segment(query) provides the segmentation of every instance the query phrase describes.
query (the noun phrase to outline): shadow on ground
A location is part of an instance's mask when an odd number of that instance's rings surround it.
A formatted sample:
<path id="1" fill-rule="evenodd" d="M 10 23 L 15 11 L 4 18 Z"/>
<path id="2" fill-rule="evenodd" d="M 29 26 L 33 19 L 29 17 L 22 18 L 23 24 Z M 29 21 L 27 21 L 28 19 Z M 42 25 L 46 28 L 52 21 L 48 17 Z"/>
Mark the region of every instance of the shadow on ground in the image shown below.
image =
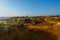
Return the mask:
<path id="1" fill-rule="evenodd" d="M 56 35 L 53 34 L 46 31 L 42 30 L 35 31 L 31 29 L 31 30 L 26 29 L 25 27 L 20 27 L 23 25 L 20 25 L 16 27 L 16 26 L 15 24 L 16 29 L 10 28 L 12 29 L 8 29 L 8 31 L 7 31 L 1 35 L 0 33 L 0 40 L 57 40 L 57 39 Z M 11 25 L 11 27 L 12 27 L 12 26 Z"/>

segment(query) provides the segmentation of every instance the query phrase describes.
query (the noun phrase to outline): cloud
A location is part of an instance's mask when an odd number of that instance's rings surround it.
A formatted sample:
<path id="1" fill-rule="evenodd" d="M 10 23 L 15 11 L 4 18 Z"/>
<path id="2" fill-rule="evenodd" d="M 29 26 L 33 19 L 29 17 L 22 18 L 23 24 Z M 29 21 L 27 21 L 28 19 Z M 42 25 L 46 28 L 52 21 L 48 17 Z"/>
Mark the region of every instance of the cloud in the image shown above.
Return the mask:
<path id="1" fill-rule="evenodd" d="M 9 6 L 8 0 L 0 0 L 0 17 L 3 16 L 1 17 L 5 16 L 3 17 L 8 16 L 6 17 L 11 16 L 17 16 L 19 15 L 15 13 L 17 13 L 16 10 L 15 10 L 10 7 Z"/>

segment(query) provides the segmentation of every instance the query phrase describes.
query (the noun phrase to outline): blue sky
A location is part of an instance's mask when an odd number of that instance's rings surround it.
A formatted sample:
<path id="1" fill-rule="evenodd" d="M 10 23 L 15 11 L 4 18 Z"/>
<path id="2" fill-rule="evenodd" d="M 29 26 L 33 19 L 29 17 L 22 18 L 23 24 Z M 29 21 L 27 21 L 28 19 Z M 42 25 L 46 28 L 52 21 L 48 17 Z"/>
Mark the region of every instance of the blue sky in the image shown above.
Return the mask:
<path id="1" fill-rule="evenodd" d="M 0 16 L 27 16 L 25 15 L 32 16 L 40 16 L 43 15 L 41 16 L 50 15 L 60 15 L 60 0 L 0 0 Z"/>

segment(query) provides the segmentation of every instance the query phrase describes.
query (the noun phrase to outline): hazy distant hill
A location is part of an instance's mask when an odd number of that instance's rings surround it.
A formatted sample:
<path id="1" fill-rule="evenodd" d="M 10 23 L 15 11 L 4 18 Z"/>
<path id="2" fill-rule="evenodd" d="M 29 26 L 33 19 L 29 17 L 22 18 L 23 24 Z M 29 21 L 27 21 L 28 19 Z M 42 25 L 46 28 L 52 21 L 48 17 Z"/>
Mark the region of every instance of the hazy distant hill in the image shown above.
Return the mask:
<path id="1" fill-rule="evenodd" d="M 9 19 L 11 18 L 9 17 L 0 17 L 0 20 Z"/>

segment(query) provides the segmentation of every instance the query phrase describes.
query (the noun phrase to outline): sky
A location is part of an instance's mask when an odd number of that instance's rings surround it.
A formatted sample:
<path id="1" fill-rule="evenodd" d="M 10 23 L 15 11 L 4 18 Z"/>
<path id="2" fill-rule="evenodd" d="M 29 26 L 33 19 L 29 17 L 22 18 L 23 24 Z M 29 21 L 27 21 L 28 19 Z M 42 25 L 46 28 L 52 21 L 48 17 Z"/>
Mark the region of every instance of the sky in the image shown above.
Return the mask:
<path id="1" fill-rule="evenodd" d="M 60 0 L 0 0 L 0 17 L 4 17 L 17 16 L 28 16 L 26 15 L 31 16 L 41 16 L 54 15 L 60 15 Z"/>

